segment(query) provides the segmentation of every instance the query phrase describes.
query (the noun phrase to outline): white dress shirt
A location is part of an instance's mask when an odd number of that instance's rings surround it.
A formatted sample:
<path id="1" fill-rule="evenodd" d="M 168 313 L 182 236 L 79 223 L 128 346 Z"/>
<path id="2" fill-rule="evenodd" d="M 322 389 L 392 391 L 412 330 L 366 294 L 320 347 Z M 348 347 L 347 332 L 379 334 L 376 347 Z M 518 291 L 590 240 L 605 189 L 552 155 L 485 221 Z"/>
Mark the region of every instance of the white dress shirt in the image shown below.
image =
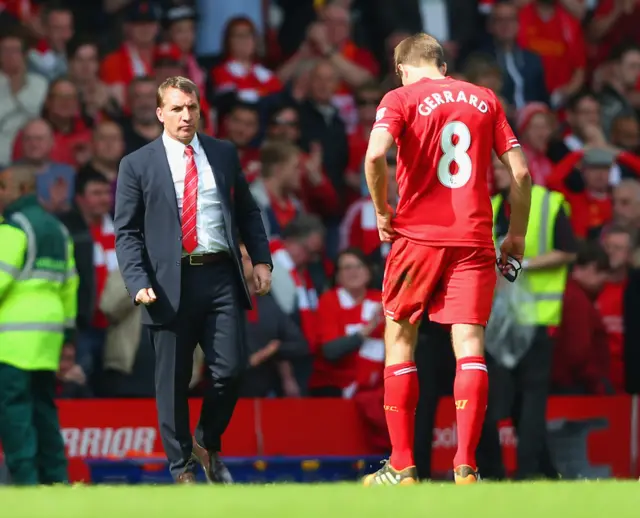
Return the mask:
<path id="1" fill-rule="evenodd" d="M 198 176 L 198 192 L 196 222 L 198 245 L 192 254 L 216 253 L 228 251 L 229 247 L 224 224 L 221 202 L 212 169 L 196 134 L 190 144 L 194 150 L 194 155 Z M 163 133 L 162 138 L 173 180 L 179 212 L 181 215 L 182 210 L 187 159 L 185 151 L 185 145 Z"/>

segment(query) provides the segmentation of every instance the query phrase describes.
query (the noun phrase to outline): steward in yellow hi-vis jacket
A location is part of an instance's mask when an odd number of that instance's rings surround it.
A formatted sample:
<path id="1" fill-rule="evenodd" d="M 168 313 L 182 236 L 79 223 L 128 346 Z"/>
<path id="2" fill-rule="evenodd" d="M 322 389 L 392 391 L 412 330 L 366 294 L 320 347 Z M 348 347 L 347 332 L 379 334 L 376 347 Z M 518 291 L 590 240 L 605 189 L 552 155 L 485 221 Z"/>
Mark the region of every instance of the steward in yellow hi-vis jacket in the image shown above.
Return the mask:
<path id="1" fill-rule="evenodd" d="M 67 481 L 67 467 L 54 396 L 61 349 L 66 340 L 71 340 L 76 315 L 78 278 L 75 269 L 73 246 L 65 228 L 59 221 L 40 206 L 35 194 L 35 171 L 27 166 L 13 166 L 0 172 L 0 208 L 3 218 L 0 228 L 0 440 L 12 482 L 21 485 L 62 483 Z"/>

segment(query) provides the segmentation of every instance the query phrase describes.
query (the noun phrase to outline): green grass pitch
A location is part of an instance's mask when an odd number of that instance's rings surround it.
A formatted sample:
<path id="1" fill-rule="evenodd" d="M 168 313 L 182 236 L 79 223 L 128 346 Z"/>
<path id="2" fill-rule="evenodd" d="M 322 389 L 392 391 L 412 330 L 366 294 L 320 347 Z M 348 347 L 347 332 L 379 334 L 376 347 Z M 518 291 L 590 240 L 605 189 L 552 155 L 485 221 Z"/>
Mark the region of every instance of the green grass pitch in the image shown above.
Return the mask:
<path id="1" fill-rule="evenodd" d="M 450 484 L 422 484 L 418 486 L 366 488 L 354 484 L 282 485 L 220 487 L 203 485 L 187 486 L 84 486 L 0 489 L 0 515 L 9 518 L 157 518 L 207 516 L 218 518 L 335 518 L 348 517 L 449 518 L 459 516 L 498 518 L 640 518 L 640 483 L 607 481 L 603 482 L 512 483 L 486 483 L 458 488 Z"/>

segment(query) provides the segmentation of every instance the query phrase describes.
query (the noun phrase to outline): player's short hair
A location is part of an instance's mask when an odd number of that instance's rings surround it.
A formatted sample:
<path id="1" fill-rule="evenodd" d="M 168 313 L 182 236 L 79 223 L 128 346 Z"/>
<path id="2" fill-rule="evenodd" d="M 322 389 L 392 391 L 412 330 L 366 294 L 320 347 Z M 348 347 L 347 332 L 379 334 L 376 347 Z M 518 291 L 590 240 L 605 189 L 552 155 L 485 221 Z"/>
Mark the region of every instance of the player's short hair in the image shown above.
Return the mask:
<path id="1" fill-rule="evenodd" d="M 438 68 L 445 64 L 444 51 L 437 39 L 425 33 L 418 33 L 403 40 L 395 47 L 394 56 L 396 71 L 399 64 L 404 64 L 414 66 L 420 66 L 426 64 L 435 64 Z"/>
<path id="2" fill-rule="evenodd" d="M 260 150 L 261 173 L 263 178 L 267 178 L 271 176 L 276 168 L 280 165 L 284 163 L 292 157 L 300 152 L 297 146 L 294 144 L 284 140 L 269 140 L 264 143 Z"/>
<path id="3" fill-rule="evenodd" d="M 162 107 L 164 103 L 164 96 L 167 90 L 173 88 L 181 91 L 187 94 L 195 94 L 199 104 L 200 100 L 200 96 L 198 88 L 196 84 L 188 78 L 181 76 L 171 76 L 163 81 L 158 87 L 156 97 L 157 107 Z"/>

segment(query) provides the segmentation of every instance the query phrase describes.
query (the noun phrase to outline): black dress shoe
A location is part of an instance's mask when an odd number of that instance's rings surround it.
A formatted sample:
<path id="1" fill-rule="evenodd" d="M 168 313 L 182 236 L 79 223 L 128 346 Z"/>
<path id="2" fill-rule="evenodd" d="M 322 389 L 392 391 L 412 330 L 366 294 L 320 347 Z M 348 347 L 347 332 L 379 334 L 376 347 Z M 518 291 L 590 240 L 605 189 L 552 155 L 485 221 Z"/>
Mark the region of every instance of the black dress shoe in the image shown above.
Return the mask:
<path id="1" fill-rule="evenodd" d="M 190 472 L 186 472 L 179 474 L 176 480 L 177 485 L 178 484 L 194 484 L 196 483 L 196 479 L 194 474 Z"/>

